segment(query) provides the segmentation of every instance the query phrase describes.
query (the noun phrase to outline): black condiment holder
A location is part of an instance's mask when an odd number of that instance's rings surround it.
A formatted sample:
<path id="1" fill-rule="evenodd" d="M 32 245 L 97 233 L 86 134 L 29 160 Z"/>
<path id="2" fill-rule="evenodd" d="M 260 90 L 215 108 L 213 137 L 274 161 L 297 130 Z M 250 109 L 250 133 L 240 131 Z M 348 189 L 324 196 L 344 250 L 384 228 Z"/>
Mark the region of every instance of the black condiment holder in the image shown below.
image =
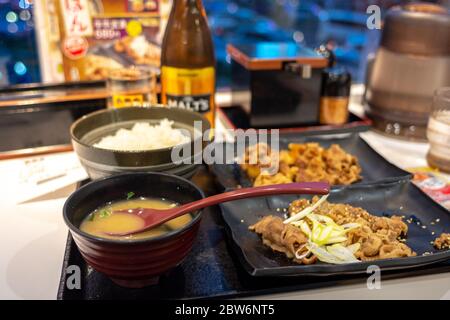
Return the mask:
<path id="1" fill-rule="evenodd" d="M 245 106 L 252 127 L 267 127 L 272 128 L 292 126 L 305 126 L 317 124 L 319 120 L 319 108 L 321 89 L 322 70 L 328 66 L 328 61 L 324 56 L 312 49 L 293 43 L 268 43 L 264 43 L 236 45 L 231 44 L 227 45 L 227 52 L 231 56 L 233 100 L 237 93 L 244 91 L 250 92 L 250 102 Z"/>

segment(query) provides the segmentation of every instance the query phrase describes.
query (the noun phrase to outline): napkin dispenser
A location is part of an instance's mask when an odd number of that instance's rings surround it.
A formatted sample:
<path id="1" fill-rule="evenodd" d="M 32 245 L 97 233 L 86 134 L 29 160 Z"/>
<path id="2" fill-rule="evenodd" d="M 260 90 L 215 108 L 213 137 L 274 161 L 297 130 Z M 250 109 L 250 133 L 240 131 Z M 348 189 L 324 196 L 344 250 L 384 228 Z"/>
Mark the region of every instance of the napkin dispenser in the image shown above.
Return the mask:
<path id="1" fill-rule="evenodd" d="M 250 92 L 250 97 L 243 107 L 249 115 L 250 126 L 258 128 L 277 128 L 317 124 L 319 119 L 319 108 L 321 84 L 321 77 L 323 69 L 327 67 L 328 60 L 323 56 L 312 49 L 300 46 L 294 43 L 264 43 L 236 45 L 230 44 L 226 48 L 231 59 L 232 77 L 233 103 L 236 104 L 235 97 L 244 92 Z"/>

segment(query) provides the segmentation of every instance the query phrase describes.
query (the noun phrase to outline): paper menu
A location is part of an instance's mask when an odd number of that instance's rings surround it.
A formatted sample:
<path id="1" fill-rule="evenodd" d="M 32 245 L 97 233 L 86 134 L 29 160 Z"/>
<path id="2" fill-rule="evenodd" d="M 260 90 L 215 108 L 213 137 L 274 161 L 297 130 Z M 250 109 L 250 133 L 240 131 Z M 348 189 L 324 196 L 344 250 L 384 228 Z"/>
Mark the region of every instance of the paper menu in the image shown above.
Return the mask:
<path id="1" fill-rule="evenodd" d="M 14 203 L 18 204 L 39 197 L 88 178 L 75 153 L 70 152 L 55 154 L 0 161 L 0 175 L 2 183 L 0 187 L 2 202 Z"/>

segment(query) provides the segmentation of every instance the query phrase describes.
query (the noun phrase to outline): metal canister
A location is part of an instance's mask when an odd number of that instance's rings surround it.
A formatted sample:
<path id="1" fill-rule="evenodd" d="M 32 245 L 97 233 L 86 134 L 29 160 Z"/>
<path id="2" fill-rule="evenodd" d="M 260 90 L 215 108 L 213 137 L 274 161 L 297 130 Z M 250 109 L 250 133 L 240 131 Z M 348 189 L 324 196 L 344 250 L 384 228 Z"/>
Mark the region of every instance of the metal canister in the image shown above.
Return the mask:
<path id="1" fill-rule="evenodd" d="M 368 114 L 374 121 L 375 128 L 387 134 L 410 139 L 426 140 L 426 127 L 431 108 L 433 93 L 439 87 L 450 86 L 450 17 L 448 9 L 437 5 L 420 3 L 390 9 L 385 18 L 380 47 L 377 53 L 369 75 L 366 96 Z"/>

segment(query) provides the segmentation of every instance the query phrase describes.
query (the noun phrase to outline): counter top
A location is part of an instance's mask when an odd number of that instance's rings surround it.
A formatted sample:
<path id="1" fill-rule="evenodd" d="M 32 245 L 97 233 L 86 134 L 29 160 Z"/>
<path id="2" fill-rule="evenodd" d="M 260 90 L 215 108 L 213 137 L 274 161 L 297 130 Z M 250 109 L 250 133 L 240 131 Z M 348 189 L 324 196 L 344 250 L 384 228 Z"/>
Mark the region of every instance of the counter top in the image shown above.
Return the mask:
<path id="1" fill-rule="evenodd" d="M 66 197 L 75 190 L 76 184 L 72 182 L 62 188 L 48 189 L 43 195 L 39 195 L 30 200 L 19 202 L 14 196 L 18 191 L 13 189 L 14 179 L 19 180 L 21 173 L 9 169 L 21 164 L 25 158 L 0 161 L 0 174 L 3 178 L 8 171 L 7 177 L 0 186 L 1 201 L 0 220 L 0 240 L 2 244 L 0 248 L 0 299 L 56 299 L 68 229 L 63 222 L 61 211 Z M 255 298 L 268 299 L 387 299 L 450 299 L 450 273 L 438 274 L 391 280 L 382 281 L 380 290 L 370 290 L 363 284 L 350 285 L 260 296 Z M 373 148 L 389 161 L 404 169 L 414 167 L 426 166 L 425 156 L 429 144 L 395 140 L 370 131 L 361 134 L 362 138 L 368 142 Z M 85 178 L 84 172 L 74 171 L 70 178 L 76 180 Z M 71 152 L 58 155 L 70 161 L 76 161 L 76 156 Z M 361 107 L 354 103 L 351 107 L 353 112 L 361 112 Z M 218 119 L 217 130 L 225 132 L 221 119 Z M 55 155 L 48 155 L 42 157 L 55 157 Z"/>

